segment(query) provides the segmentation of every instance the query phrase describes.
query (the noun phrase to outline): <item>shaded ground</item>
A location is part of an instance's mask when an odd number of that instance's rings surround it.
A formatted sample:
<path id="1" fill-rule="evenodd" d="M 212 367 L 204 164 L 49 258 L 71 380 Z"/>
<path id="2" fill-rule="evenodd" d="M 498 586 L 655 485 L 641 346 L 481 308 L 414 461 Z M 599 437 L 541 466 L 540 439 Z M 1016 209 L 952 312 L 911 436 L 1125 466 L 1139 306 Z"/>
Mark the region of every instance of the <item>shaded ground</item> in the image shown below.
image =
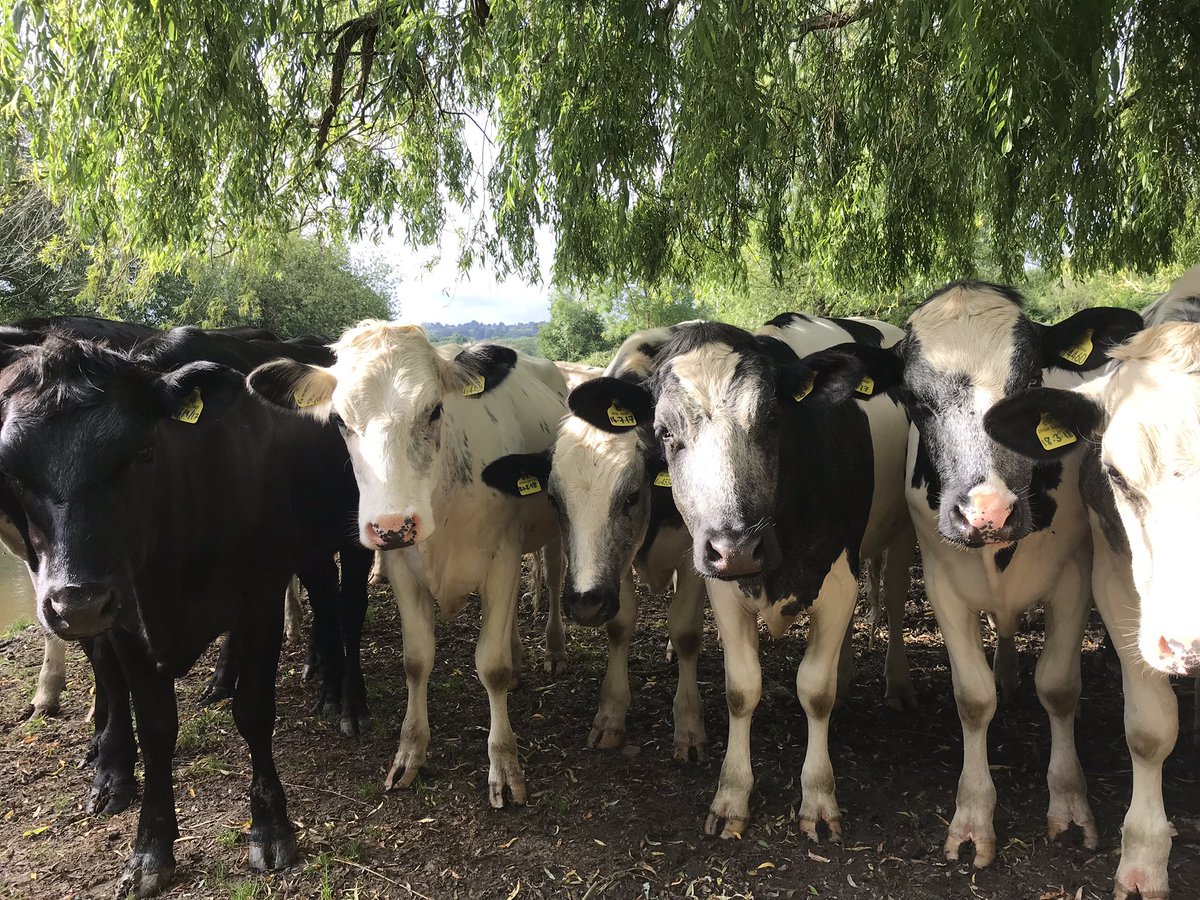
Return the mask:
<path id="1" fill-rule="evenodd" d="M 487 699 L 472 670 L 477 608 L 438 629 L 438 657 L 431 686 L 431 766 L 411 792 L 382 793 L 382 779 L 396 746 L 405 695 L 398 618 L 386 592 L 374 596 L 364 655 L 375 728 L 352 742 L 309 712 L 315 689 L 301 683 L 302 648 L 287 646 L 281 667 L 276 752 L 303 858 L 293 869 L 253 878 L 246 863 L 249 759 L 227 709 L 196 710 L 203 672 L 180 684 L 181 735 L 175 770 L 181 837 L 175 848 L 179 866 L 171 897 L 593 898 L 597 897 L 1064 898 L 1108 897 L 1131 780 L 1122 731 L 1119 680 L 1101 664 L 1096 631 L 1089 632 L 1078 743 L 1101 836 L 1099 851 L 1083 850 L 1076 835 L 1050 846 L 1044 835 L 1049 728 L 1033 691 L 1031 669 L 1039 639 L 1022 639 L 1023 691 L 1015 703 L 1000 708 L 989 735 L 998 798 L 998 861 L 986 871 L 943 862 L 940 851 L 957 781 L 961 741 L 944 648 L 927 605 L 910 601 L 908 620 L 913 676 L 923 706 L 913 715 L 883 707 L 882 645 L 871 650 L 862 624 L 854 643 L 860 671 L 855 695 L 833 715 L 832 752 L 846 831 L 842 845 L 809 843 L 794 826 L 806 725 L 793 689 L 803 630 L 763 644 L 764 692 L 752 734 L 757 781 L 751 803 L 752 824 L 742 841 L 720 842 L 699 832 L 720 770 L 726 723 L 721 660 L 710 615 L 701 663 L 701 689 L 714 761 L 682 768 L 671 763 L 673 667 L 665 661 L 665 605 L 647 600 L 631 657 L 634 693 L 627 748 L 613 754 L 582 749 L 596 704 L 605 651 L 603 631 L 569 629 L 570 674 L 555 681 L 542 672 L 531 611 L 521 609 L 527 652 L 523 684 L 509 702 L 530 790 L 529 807 L 493 813 L 485 804 Z M 84 721 L 90 683 L 81 654 L 72 652 L 64 719 L 21 722 L 41 657 L 41 636 L 31 627 L 0 643 L 0 890 L 17 897 L 111 896 L 136 828 L 137 805 L 115 819 L 93 819 L 82 811 L 92 774 L 78 765 L 91 729 Z M 1192 711 L 1191 686 L 1179 685 L 1184 736 L 1166 768 L 1167 806 L 1179 833 L 1170 861 L 1174 897 L 1200 897 L 1200 798 L 1197 761 L 1186 730 Z"/>

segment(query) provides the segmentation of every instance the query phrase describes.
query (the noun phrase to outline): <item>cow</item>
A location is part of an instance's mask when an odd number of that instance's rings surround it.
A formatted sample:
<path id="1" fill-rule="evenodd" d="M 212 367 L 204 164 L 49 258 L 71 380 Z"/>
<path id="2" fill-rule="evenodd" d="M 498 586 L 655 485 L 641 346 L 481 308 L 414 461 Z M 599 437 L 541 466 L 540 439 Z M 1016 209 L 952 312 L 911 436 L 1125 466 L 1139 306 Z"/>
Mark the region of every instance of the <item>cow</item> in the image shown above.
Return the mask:
<path id="1" fill-rule="evenodd" d="M 991 615 L 1002 638 L 1012 638 L 1020 615 L 1039 601 L 1045 608 L 1046 638 L 1035 672 L 1036 692 L 1052 723 L 1047 832 L 1053 840 L 1074 824 L 1081 829 L 1085 846 L 1095 848 L 1098 837 L 1074 740 L 1074 715 L 1081 688 L 1080 658 L 1092 587 L 1091 541 L 1079 491 L 1077 463 L 1055 461 L 1036 464 L 993 441 L 984 430 L 985 418 L 996 404 L 1030 386 L 1048 383 L 1075 384 L 1105 362 L 1105 351 L 1142 327 L 1138 315 L 1125 309 L 1087 309 L 1051 327 L 1035 323 L 1025 315 L 1021 294 L 1008 286 L 961 280 L 932 293 L 909 318 L 905 336 L 874 376 L 878 385 L 898 388 L 913 421 L 908 448 L 907 496 L 921 546 L 926 589 L 948 649 L 965 750 L 954 813 L 943 849 L 947 860 L 958 861 L 963 844 L 974 843 L 974 865 L 989 866 L 997 852 L 993 816 L 997 796 L 988 766 L 986 732 L 996 707 L 996 685 L 981 644 L 981 612 Z M 1060 433 L 1045 428 L 1041 438 L 1053 444 L 1065 440 Z"/>
<path id="2" fill-rule="evenodd" d="M 479 480 L 485 461 L 514 452 L 537 452 L 548 448 L 564 411 L 565 384 L 554 364 L 493 344 L 434 347 L 421 327 L 370 319 L 347 331 L 333 347 L 337 362 L 325 368 L 278 361 L 255 370 L 248 382 L 265 399 L 317 420 L 337 422 L 349 451 L 359 488 L 358 530 L 363 546 L 380 551 L 401 614 L 408 699 L 398 750 L 385 780 L 385 788 L 411 787 L 427 757 L 429 739 L 427 689 L 435 648 L 433 626 L 435 602 L 447 619 L 457 616 L 470 592 L 479 592 L 483 623 L 476 651 L 477 672 L 488 693 L 490 709 L 488 800 L 494 808 L 526 803 L 527 791 L 507 710 L 507 695 L 519 668 L 521 652 L 514 624 L 522 554 L 547 546 L 553 587 L 561 581 L 561 554 L 552 511 L 544 499 L 522 504 L 491 490 Z"/>
<path id="3" fill-rule="evenodd" d="M 1180 277 L 1160 299 L 1143 310 L 1146 329 L 1108 352 L 1112 361 L 1101 376 L 1071 390 L 1042 387 L 1019 393 L 995 405 L 984 424 L 993 439 L 1030 458 L 1045 461 L 1078 459 L 1079 487 L 1088 515 L 1094 548 L 1091 588 L 1120 662 L 1125 700 L 1126 738 L 1132 760 L 1132 797 L 1122 831 L 1122 854 L 1116 877 L 1116 896 L 1166 897 L 1172 832 L 1161 792 L 1161 768 L 1178 735 L 1178 704 L 1165 673 L 1195 674 L 1200 663 L 1200 619 L 1195 602 L 1188 537 L 1195 533 L 1196 461 L 1200 448 L 1200 426 L 1193 410 L 1200 398 L 1200 268 L 1196 266 Z M 1046 445 L 1038 435 L 1049 427 L 1063 439 Z"/>
<path id="4" fill-rule="evenodd" d="M 332 554 L 344 540 L 344 524 L 357 505 L 356 486 L 345 463 L 346 450 L 335 430 L 276 412 L 248 396 L 241 372 L 212 362 L 193 362 L 163 373 L 97 344 L 50 335 L 38 346 L 7 351 L 0 377 L 0 469 L 26 515 L 24 538 L 30 548 L 39 622 L 64 640 L 90 639 L 112 654 L 133 698 L 145 768 L 144 793 L 137 835 L 119 889 L 145 897 L 163 890 L 174 872 L 173 843 L 178 834 L 172 784 L 172 760 L 177 732 L 174 679 L 187 671 L 214 638 L 228 631 L 241 659 L 232 707 L 235 723 L 249 745 L 252 763 L 250 865 L 258 870 L 287 866 L 296 859 L 296 842 L 270 746 L 275 714 L 275 675 L 282 637 L 282 596 L 293 571 Z"/>

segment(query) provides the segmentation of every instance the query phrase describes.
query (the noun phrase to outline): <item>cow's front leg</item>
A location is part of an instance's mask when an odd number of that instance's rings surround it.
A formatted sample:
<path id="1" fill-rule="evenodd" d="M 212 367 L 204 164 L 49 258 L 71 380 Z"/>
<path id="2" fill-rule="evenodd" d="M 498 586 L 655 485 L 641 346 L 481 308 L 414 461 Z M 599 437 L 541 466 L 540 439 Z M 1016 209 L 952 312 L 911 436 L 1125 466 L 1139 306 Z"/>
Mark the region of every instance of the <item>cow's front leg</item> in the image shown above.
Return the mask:
<path id="1" fill-rule="evenodd" d="M 173 845 L 178 836 L 173 791 L 172 765 L 178 729 L 177 707 L 173 680 L 159 673 L 134 640 L 116 632 L 108 632 L 132 694 L 138 733 L 144 759 L 144 790 L 136 839 L 118 888 L 119 896 L 149 897 L 160 893 L 172 879 L 175 868 Z"/>
<path id="2" fill-rule="evenodd" d="M 286 800 L 273 758 L 272 736 L 276 713 L 275 680 L 282 638 L 282 619 L 277 604 L 262 598 L 265 609 L 242 633 L 240 643 L 246 651 L 232 706 L 235 724 L 248 745 L 252 764 L 252 777 L 250 795 L 251 824 L 249 848 L 249 865 L 257 872 L 287 867 L 296 861 L 297 853 L 295 835 L 287 814 Z M 273 598 L 279 595 L 272 589 L 265 593 Z"/>
<path id="3" fill-rule="evenodd" d="M 636 623 L 638 607 L 631 569 L 627 570 L 621 579 L 618 613 L 606 626 L 608 641 L 608 654 L 606 672 L 601 689 L 598 711 L 586 740 L 589 748 L 618 749 L 625 741 L 626 718 L 631 696 L 628 671 L 629 647 Z"/>
<path id="4" fill-rule="evenodd" d="M 36 690 L 29 713 L 35 716 L 56 716 L 60 709 L 61 694 L 66 685 L 66 644 L 62 639 L 47 633 L 44 639 L 44 652 L 43 663 L 39 673 Z"/>
<path id="5" fill-rule="evenodd" d="M 400 555 L 406 551 L 388 551 L 383 554 L 385 570 L 392 585 L 401 618 L 404 666 L 407 686 L 407 701 L 398 749 L 385 780 L 385 789 L 390 790 L 396 786 L 406 788 L 413 784 L 426 760 L 430 736 L 427 704 L 428 684 L 435 652 L 434 617 L 434 599 L 427 589 L 415 579 Z"/>
<path id="6" fill-rule="evenodd" d="M 806 755 L 802 770 L 802 799 L 800 813 L 800 829 L 813 841 L 819 840 L 818 824 L 825 821 L 834 840 L 841 838 L 840 811 L 836 801 L 834 775 L 828 747 L 830 715 L 837 695 L 838 659 L 857 600 L 857 578 L 843 557 L 837 561 L 827 575 L 810 613 L 808 644 L 796 674 L 797 694 L 806 712 L 808 737 Z"/>
<path id="7" fill-rule="evenodd" d="M 888 626 L 888 641 L 885 664 L 885 704 L 897 710 L 917 710 L 918 702 L 911 678 L 904 639 L 905 627 L 905 610 L 911 578 L 910 567 L 915 554 L 916 537 L 909 529 L 903 536 L 892 541 L 886 549 L 883 566 L 882 585 L 882 602 L 886 611 Z"/>
<path id="8" fill-rule="evenodd" d="M 519 587 L 520 555 L 517 551 L 506 553 L 502 550 L 494 558 L 481 592 L 482 626 L 476 649 L 476 671 L 488 694 L 490 711 L 488 796 L 492 808 L 501 808 L 508 802 L 517 805 L 525 805 L 527 798 L 525 779 L 517 756 L 516 739 L 509 720 L 507 701 L 512 669 L 510 638 Z"/>
<path id="9" fill-rule="evenodd" d="M 947 584 L 943 585 L 936 565 L 927 561 L 925 573 L 928 596 L 943 635 L 950 659 L 955 696 L 963 734 L 963 766 L 958 785 L 955 812 L 944 847 L 945 857 L 951 861 L 958 861 L 961 844 L 972 842 L 975 848 L 974 864 L 978 867 L 988 866 L 995 858 L 996 842 L 993 820 L 996 794 L 988 763 L 987 748 L 987 730 L 996 708 L 996 686 L 982 646 L 979 612 L 971 609 Z"/>
<path id="10" fill-rule="evenodd" d="M 676 761 L 686 763 L 693 759 L 698 763 L 708 760 L 708 746 L 703 717 L 703 709 L 698 687 L 698 656 L 702 641 L 705 590 L 703 581 L 690 565 L 676 573 L 675 591 L 668 613 L 668 628 L 671 644 L 678 658 L 678 680 L 673 709 L 674 726 L 673 755 Z"/>
<path id="11" fill-rule="evenodd" d="M 1082 829 L 1085 847 L 1094 849 L 1098 842 L 1097 828 L 1087 800 L 1084 775 L 1076 750 L 1074 730 L 1075 713 L 1081 690 L 1081 644 L 1091 606 L 1090 567 L 1077 564 L 1065 566 L 1052 598 L 1045 608 L 1045 643 L 1035 670 L 1035 685 L 1040 700 L 1050 719 L 1051 731 L 1051 754 L 1047 777 L 1050 797 L 1047 818 L 1048 835 L 1052 841 L 1074 823 Z"/>
<path id="12" fill-rule="evenodd" d="M 1178 733 L 1178 703 L 1166 675 L 1150 669 L 1139 654 L 1137 636 L 1139 601 L 1128 564 L 1113 556 L 1094 529 L 1097 538 L 1092 586 L 1095 600 L 1116 648 L 1122 672 L 1125 734 L 1132 760 L 1132 796 L 1121 832 L 1121 855 L 1114 882 L 1114 900 L 1138 894 L 1143 898 L 1166 898 L 1169 890 L 1167 865 L 1172 842 L 1172 828 L 1166 814 L 1162 792 L 1162 764 L 1174 747 Z"/>
<path id="13" fill-rule="evenodd" d="M 351 737 L 363 734 L 369 725 L 370 716 L 361 664 L 361 639 L 368 605 L 367 582 L 374 555 L 358 546 L 341 548 L 340 597 L 338 615 L 344 660 L 341 694 L 340 729 L 343 735 Z"/>
<path id="14" fill-rule="evenodd" d="M 546 630 L 546 642 L 545 669 L 547 673 L 557 676 L 566 673 L 568 664 L 565 629 L 562 612 L 562 594 L 564 575 L 564 553 L 560 537 L 554 537 L 542 550 L 547 576 L 548 606 L 548 618 Z"/>
<path id="15" fill-rule="evenodd" d="M 130 694 L 120 663 L 106 635 L 102 635 L 84 644 L 95 677 L 97 702 L 95 753 L 96 770 L 87 807 L 91 815 L 116 815 L 131 806 L 136 792 L 134 769 L 136 761 L 136 748 L 130 706 Z"/>
<path id="16" fill-rule="evenodd" d="M 705 833 L 726 838 L 741 837 L 748 821 L 749 799 L 753 784 L 750 741 L 750 732 L 753 713 L 761 697 L 762 677 L 758 649 L 758 631 L 755 599 L 744 596 L 735 583 L 709 581 L 708 591 L 724 652 L 726 690 L 729 720 L 726 755 L 722 765 L 718 787 L 704 827 Z"/>

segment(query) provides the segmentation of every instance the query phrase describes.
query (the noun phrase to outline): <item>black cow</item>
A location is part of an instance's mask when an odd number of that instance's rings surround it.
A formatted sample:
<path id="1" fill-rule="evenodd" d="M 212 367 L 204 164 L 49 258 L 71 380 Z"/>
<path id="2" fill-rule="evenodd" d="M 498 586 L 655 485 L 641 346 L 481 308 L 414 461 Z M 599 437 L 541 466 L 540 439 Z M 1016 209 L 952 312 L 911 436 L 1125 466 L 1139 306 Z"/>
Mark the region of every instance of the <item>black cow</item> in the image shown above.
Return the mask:
<path id="1" fill-rule="evenodd" d="M 145 897 L 163 889 L 175 871 L 172 844 L 177 835 L 171 770 L 178 725 L 173 680 L 186 672 L 215 637 L 229 631 L 241 658 L 232 712 L 252 756 L 250 863 L 257 870 L 289 865 L 296 857 L 295 839 L 270 748 L 275 710 L 274 680 L 282 636 L 282 596 L 292 572 L 340 550 L 357 506 L 357 493 L 342 440 L 334 429 L 278 413 L 249 398 L 241 372 L 212 362 L 192 362 L 165 373 L 97 344 L 51 336 L 35 347 L 5 351 L 0 379 L 0 466 L 27 516 L 26 535 L 35 558 L 34 579 L 40 621 L 63 639 L 105 636 L 132 693 L 145 765 L 145 792 L 137 836 L 121 887 Z"/>

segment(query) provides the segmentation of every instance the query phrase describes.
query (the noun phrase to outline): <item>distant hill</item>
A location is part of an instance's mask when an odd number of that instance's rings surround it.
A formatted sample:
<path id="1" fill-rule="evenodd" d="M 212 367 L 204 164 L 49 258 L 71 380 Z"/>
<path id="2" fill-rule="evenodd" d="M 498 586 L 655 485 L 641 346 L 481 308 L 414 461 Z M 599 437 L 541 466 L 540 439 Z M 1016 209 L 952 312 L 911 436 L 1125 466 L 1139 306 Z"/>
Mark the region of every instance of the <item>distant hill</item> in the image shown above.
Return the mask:
<path id="1" fill-rule="evenodd" d="M 483 323 L 473 320 L 465 324 L 422 323 L 433 343 L 466 343 L 472 341 L 493 341 L 503 343 L 520 338 L 536 338 L 541 322 L 526 322 L 510 324 L 502 323 Z"/>

